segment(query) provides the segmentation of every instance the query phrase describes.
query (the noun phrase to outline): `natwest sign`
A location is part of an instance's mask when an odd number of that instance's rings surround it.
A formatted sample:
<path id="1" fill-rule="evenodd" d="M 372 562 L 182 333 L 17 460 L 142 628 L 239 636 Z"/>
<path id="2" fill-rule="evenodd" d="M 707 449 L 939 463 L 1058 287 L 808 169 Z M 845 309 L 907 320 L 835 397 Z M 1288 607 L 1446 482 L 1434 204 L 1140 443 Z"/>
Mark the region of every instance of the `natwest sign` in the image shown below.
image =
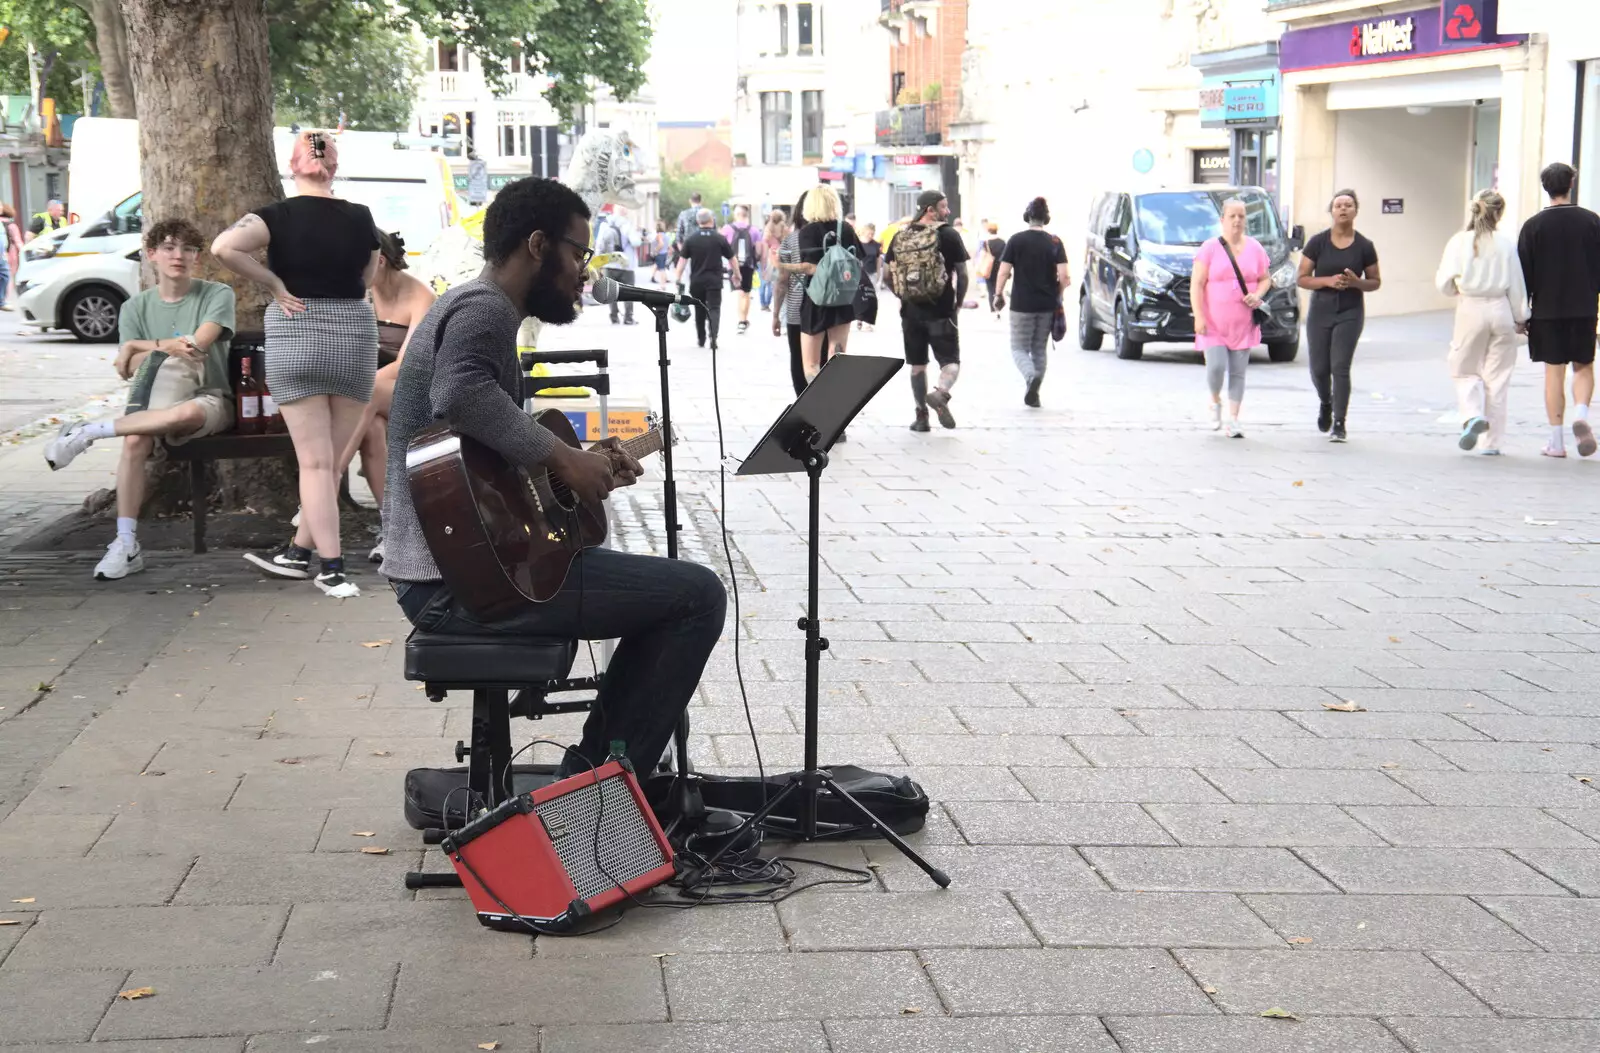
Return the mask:
<path id="1" fill-rule="evenodd" d="M 1404 17 L 1363 23 L 1353 26 L 1349 47 L 1350 55 L 1355 58 L 1382 56 L 1413 52 L 1416 44 L 1415 35 L 1416 23 L 1413 17 Z"/>
<path id="2" fill-rule="evenodd" d="M 1279 64 L 1281 71 L 1290 72 L 1402 60 L 1430 55 L 1512 46 L 1525 43 L 1527 37 L 1497 33 L 1498 0 L 1442 0 L 1437 6 L 1390 16 L 1288 30 L 1279 40 Z"/>

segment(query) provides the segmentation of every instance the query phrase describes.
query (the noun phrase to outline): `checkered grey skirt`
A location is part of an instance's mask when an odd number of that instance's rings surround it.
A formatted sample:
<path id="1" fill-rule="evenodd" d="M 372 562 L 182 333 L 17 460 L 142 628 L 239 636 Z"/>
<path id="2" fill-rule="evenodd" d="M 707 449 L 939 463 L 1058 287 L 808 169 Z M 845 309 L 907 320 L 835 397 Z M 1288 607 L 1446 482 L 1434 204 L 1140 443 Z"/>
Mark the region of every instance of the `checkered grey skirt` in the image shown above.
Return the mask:
<path id="1" fill-rule="evenodd" d="M 275 301 L 267 306 L 264 319 L 267 385 L 277 403 L 287 403 L 314 395 L 336 395 L 362 402 L 371 400 L 378 359 L 378 334 L 375 313 L 370 303 L 363 299 L 307 299 L 305 312 L 288 317 Z"/>

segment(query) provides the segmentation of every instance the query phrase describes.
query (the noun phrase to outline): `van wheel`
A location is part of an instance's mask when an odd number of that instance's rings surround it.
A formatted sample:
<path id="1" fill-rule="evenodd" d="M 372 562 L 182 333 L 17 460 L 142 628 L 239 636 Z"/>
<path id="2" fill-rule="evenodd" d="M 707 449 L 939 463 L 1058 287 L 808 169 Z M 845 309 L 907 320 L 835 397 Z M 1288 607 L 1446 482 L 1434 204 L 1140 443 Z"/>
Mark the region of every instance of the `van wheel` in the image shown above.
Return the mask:
<path id="1" fill-rule="evenodd" d="M 1298 354 L 1300 344 L 1298 336 L 1288 340 L 1268 343 L 1267 348 L 1270 360 L 1275 363 L 1289 363 L 1294 361 Z"/>
<path id="2" fill-rule="evenodd" d="M 1078 332 L 1080 348 L 1087 351 L 1097 351 L 1101 349 L 1104 337 L 1104 333 L 1093 325 L 1091 309 L 1089 298 L 1086 292 L 1081 292 L 1079 304 Z"/>
<path id="3" fill-rule="evenodd" d="M 118 315 L 123 296 L 108 287 L 95 285 L 82 288 L 73 292 L 61 307 L 60 315 L 69 331 L 81 342 L 106 342 L 114 340 L 118 332 Z"/>
<path id="4" fill-rule="evenodd" d="M 1113 338 L 1116 348 L 1117 358 L 1125 360 L 1137 360 L 1142 358 L 1143 349 L 1142 344 L 1131 339 L 1131 327 L 1125 303 L 1119 300 L 1115 306 Z"/>

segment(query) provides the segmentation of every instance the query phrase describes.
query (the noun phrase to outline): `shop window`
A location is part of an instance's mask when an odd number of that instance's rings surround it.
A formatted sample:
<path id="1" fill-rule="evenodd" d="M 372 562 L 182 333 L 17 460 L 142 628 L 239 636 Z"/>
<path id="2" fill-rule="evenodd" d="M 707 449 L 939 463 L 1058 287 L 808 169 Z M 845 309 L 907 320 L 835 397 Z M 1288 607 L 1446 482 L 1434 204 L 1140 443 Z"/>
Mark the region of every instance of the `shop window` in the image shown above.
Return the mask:
<path id="1" fill-rule="evenodd" d="M 813 51 L 813 3 L 797 3 L 796 8 L 797 51 L 801 55 L 811 55 Z"/>
<path id="2" fill-rule="evenodd" d="M 778 4 L 775 9 L 777 14 L 778 34 L 778 45 L 776 54 L 780 56 L 787 55 L 789 50 L 788 42 L 789 30 L 789 13 L 787 4 Z"/>
<path id="3" fill-rule="evenodd" d="M 793 162 L 792 151 L 791 92 L 764 92 L 760 95 L 762 138 L 762 164 L 789 164 Z"/>
<path id="4" fill-rule="evenodd" d="M 509 67 L 511 74 L 521 74 L 523 61 L 521 53 L 514 53 L 511 57 Z"/>
<path id="5" fill-rule="evenodd" d="M 810 164 L 820 160 L 823 146 L 822 142 L 824 128 L 823 91 L 804 91 L 802 95 L 802 153 L 805 163 Z"/>
<path id="6" fill-rule="evenodd" d="M 459 52 L 455 42 L 437 41 L 436 49 L 438 70 L 442 72 L 454 72 L 459 71 Z"/>

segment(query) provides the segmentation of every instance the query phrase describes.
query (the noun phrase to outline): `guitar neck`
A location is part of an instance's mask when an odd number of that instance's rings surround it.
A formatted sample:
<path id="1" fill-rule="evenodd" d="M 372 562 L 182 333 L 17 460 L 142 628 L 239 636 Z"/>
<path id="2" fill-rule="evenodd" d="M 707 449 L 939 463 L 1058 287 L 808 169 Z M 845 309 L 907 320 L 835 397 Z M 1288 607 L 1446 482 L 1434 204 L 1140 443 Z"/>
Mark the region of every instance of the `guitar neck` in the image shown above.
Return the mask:
<path id="1" fill-rule="evenodd" d="M 639 459 L 661 451 L 664 445 L 662 429 L 655 427 L 645 433 L 620 443 L 621 449 L 634 458 Z"/>

